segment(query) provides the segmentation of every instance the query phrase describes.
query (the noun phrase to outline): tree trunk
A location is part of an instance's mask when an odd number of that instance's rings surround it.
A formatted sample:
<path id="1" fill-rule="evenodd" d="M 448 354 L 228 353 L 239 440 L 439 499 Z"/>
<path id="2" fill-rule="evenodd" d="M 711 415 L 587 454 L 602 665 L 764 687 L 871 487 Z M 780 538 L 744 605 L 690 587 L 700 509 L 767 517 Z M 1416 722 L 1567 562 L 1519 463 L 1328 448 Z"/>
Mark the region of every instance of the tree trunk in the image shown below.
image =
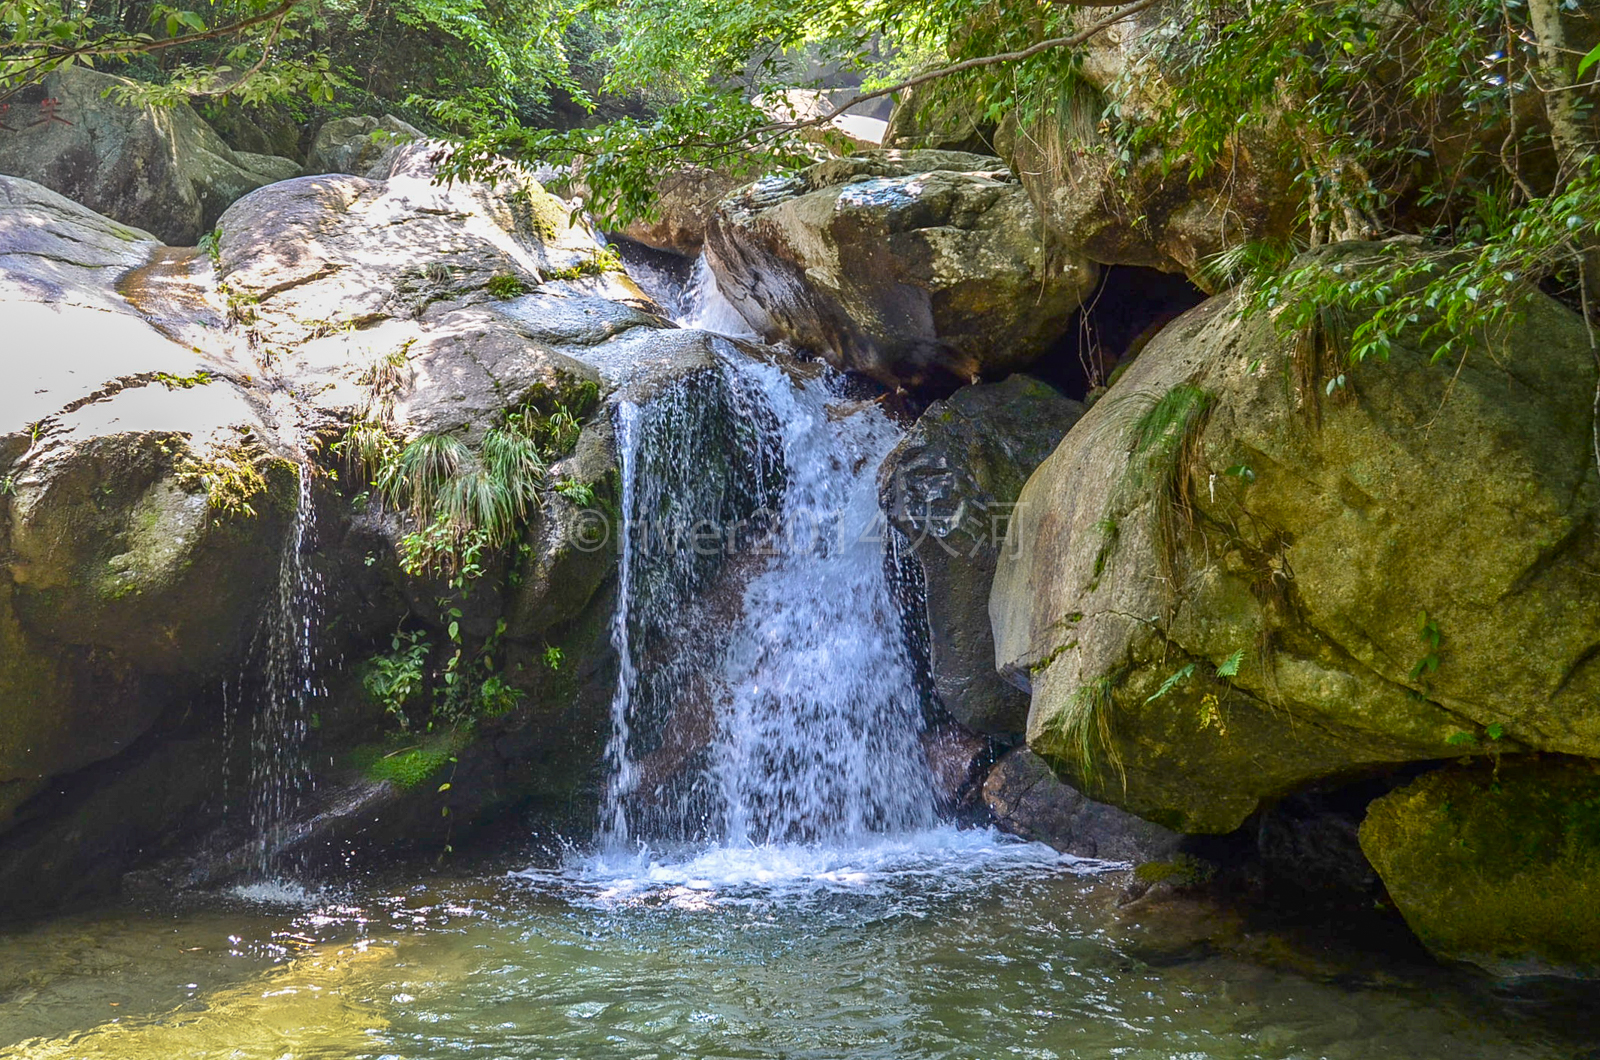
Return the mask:
<path id="1" fill-rule="evenodd" d="M 1580 85 L 1576 67 L 1585 51 L 1562 17 L 1562 0 L 1529 0 L 1529 16 L 1537 47 L 1539 83 L 1551 129 L 1552 142 L 1559 165 L 1558 189 L 1582 170 L 1594 156 L 1595 143 L 1593 72 L 1587 84 Z M 1592 312 L 1600 303 L 1600 243 L 1591 232 L 1575 247 L 1582 261 L 1585 292 Z M 1590 18 L 1595 17 L 1593 4 L 1582 5 L 1591 12 Z"/>

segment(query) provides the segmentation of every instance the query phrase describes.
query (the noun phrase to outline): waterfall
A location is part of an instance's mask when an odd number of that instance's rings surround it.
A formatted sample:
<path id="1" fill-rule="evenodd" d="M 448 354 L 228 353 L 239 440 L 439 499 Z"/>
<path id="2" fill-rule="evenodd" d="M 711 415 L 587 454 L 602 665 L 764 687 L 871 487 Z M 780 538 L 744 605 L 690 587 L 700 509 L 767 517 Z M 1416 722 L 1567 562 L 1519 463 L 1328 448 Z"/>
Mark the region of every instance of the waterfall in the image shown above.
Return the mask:
<path id="1" fill-rule="evenodd" d="M 815 366 L 756 359 L 719 340 L 719 368 L 614 413 L 622 475 L 620 600 L 611 638 L 620 658 L 608 758 L 612 772 L 601 827 L 609 848 L 674 841 L 729 846 L 846 842 L 934 825 L 932 788 L 920 743 L 923 707 L 886 561 L 886 531 L 876 501 L 876 470 L 901 432 L 875 404 L 847 399 L 839 376 Z M 724 333 L 741 330 L 702 261 L 682 301 L 684 322 L 718 320 Z"/>
<path id="2" fill-rule="evenodd" d="M 323 583 L 321 575 L 305 561 L 316 544 L 311 470 L 307 465 L 299 466 L 297 507 L 280 560 L 274 605 L 264 615 L 257 641 L 257 665 L 263 678 L 259 704 L 252 718 L 249 822 L 256 848 L 255 870 L 261 877 L 271 873 L 277 853 L 291 837 L 291 822 L 311 777 L 303 752 L 311 720 L 313 700 L 325 694 L 315 670 L 314 638 L 319 620 Z"/>

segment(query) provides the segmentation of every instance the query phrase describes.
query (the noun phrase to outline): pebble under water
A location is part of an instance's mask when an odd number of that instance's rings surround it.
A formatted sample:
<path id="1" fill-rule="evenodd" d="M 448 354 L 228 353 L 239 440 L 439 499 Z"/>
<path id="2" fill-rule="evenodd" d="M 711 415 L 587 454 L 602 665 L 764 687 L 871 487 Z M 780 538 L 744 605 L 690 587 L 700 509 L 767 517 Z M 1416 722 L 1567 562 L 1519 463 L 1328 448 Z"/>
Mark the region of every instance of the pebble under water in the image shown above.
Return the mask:
<path id="1" fill-rule="evenodd" d="M 11 1058 L 528 1058 L 532 1060 L 635 1058 L 1125 1058 L 1129 1060 L 1368 1060 L 1573 1058 L 1584 1048 L 1544 1012 L 1523 1012 L 1424 962 L 1344 960 L 1245 930 L 1232 947 L 1163 943 L 1113 908 L 1123 874 L 981 830 L 942 829 L 856 847 L 716 848 L 694 856 L 569 856 L 538 867 L 388 884 L 374 879 L 345 893 L 309 894 L 289 884 L 194 900 L 177 909 L 108 909 L 0 935 L 0 1056 Z"/>

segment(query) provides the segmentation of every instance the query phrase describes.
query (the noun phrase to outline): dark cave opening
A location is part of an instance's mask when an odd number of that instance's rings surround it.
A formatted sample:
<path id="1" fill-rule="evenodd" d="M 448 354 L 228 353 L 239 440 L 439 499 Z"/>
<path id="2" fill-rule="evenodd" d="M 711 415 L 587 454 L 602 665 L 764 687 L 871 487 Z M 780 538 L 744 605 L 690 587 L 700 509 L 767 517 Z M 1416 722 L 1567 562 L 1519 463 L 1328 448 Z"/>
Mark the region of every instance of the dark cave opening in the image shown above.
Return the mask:
<path id="1" fill-rule="evenodd" d="M 1138 266 L 1113 265 L 1103 267 L 1100 280 L 1074 316 L 1071 326 L 1028 371 L 1056 386 L 1068 396 L 1081 400 L 1096 388 L 1104 386 L 1117 365 L 1133 359 L 1150 339 L 1176 317 L 1204 301 L 1207 295 L 1181 275 Z"/>

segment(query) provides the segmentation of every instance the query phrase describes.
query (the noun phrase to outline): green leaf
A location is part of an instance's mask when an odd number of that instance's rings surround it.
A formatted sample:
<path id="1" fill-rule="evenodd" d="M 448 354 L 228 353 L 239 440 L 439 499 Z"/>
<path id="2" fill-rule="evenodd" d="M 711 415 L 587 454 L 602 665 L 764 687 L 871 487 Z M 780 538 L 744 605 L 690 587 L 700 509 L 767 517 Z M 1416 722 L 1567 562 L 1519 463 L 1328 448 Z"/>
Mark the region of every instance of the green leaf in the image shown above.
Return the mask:
<path id="1" fill-rule="evenodd" d="M 1600 45 L 1598 45 L 1585 55 L 1580 61 L 1577 68 L 1577 74 L 1581 79 L 1587 72 L 1595 63 L 1600 62 Z"/>
<path id="2" fill-rule="evenodd" d="M 1490 740 L 1499 740 L 1503 738 L 1505 734 L 1504 726 L 1500 723 L 1496 722 L 1489 725 L 1485 731 Z"/>
<path id="3" fill-rule="evenodd" d="M 1187 665 L 1168 677 L 1156 692 L 1145 700 L 1146 705 L 1162 698 L 1174 689 L 1179 684 L 1193 675 L 1196 665 L 1192 663 Z"/>
<path id="4" fill-rule="evenodd" d="M 1232 654 L 1218 666 L 1216 672 L 1218 676 L 1231 678 L 1237 676 L 1245 654 L 1244 650 L 1240 649 Z"/>
<path id="5" fill-rule="evenodd" d="M 440 793 L 450 791 L 452 786 L 448 781 L 440 785 L 437 790 Z"/>

